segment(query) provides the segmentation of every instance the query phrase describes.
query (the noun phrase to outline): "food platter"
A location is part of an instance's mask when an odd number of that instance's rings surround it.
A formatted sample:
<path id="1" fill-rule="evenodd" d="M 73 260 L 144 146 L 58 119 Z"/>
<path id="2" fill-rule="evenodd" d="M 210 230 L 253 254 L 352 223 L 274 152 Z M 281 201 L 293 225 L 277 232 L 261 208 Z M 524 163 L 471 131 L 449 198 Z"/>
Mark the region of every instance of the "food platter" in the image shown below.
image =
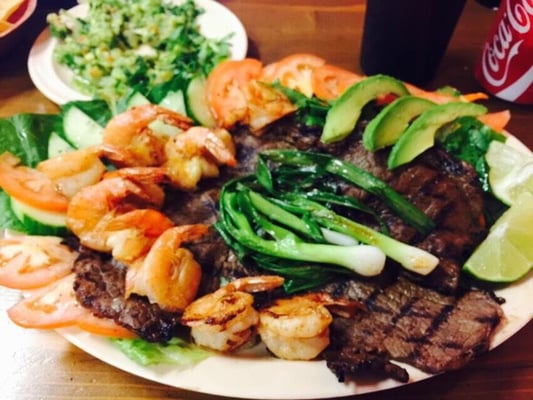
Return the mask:
<path id="1" fill-rule="evenodd" d="M 46 28 L 37 38 L 30 51 L 28 59 L 28 72 L 33 83 L 48 99 L 60 105 L 73 100 L 90 100 L 88 96 L 76 90 L 71 84 L 72 73 L 69 69 L 56 63 L 53 57 L 54 48 L 59 44 L 57 39 L 51 36 L 50 29 Z M 247 34 L 240 20 L 227 8 L 221 4 L 212 0 L 196 0 L 197 5 L 206 11 L 198 19 L 202 34 L 209 38 L 219 38 L 232 34 L 229 40 L 232 59 L 241 59 L 246 56 L 248 43 Z M 87 4 L 80 4 L 68 10 L 74 15 L 83 16 L 87 11 Z"/>
<path id="2" fill-rule="evenodd" d="M 214 355 L 192 366 L 180 367 L 168 364 L 162 364 L 145 367 L 129 359 L 107 338 L 98 336 L 73 328 L 64 328 L 57 330 L 65 339 L 86 353 L 116 368 L 145 379 L 175 388 L 213 395 L 225 396 L 233 398 L 274 399 L 313 399 L 359 395 L 398 387 L 405 384 L 391 379 L 381 380 L 363 379 L 341 384 L 323 361 L 289 361 L 273 358 L 261 344 L 232 355 Z M 533 308 L 530 301 L 530 295 L 533 290 L 533 273 L 517 282 L 496 290 L 495 294 L 505 300 L 502 306 L 504 320 L 492 339 L 490 348 L 493 349 L 509 339 L 529 322 L 533 316 Z M 410 375 L 410 384 L 428 379 L 432 376 L 406 364 L 401 364 Z M 511 135 L 507 142 L 519 148 L 524 148 L 523 144 Z"/>
<path id="3" fill-rule="evenodd" d="M 180 369 L 170 365 L 161 365 L 144 367 L 130 360 L 106 339 L 70 328 L 58 330 L 61 335 L 78 348 L 110 365 L 134 375 L 173 387 L 197 392 L 234 398 L 273 399 L 312 399 L 347 396 L 375 392 L 404 385 L 391 379 L 372 381 L 366 380 L 358 382 L 340 383 L 323 361 L 285 361 L 271 357 L 261 345 L 230 356 L 212 356 L 191 367 Z M 530 302 L 530 294 L 533 290 L 533 277 L 531 273 L 526 278 L 495 293 L 506 300 L 502 307 L 506 316 L 501 327 L 496 333 L 491 344 L 492 349 L 504 342 L 526 325 L 533 316 L 533 309 Z M 400 364 L 409 371 L 410 379 L 409 384 L 421 381 L 432 376 L 405 364 Z"/>
<path id="4" fill-rule="evenodd" d="M 98 336 L 73 328 L 62 328 L 57 332 L 68 341 L 86 353 L 116 368 L 145 379 L 175 388 L 196 392 L 233 398 L 268 399 L 313 399 L 359 395 L 398 387 L 405 384 L 391 379 L 381 380 L 371 380 L 367 378 L 339 384 L 336 377 L 327 367 L 324 361 L 286 361 L 272 357 L 261 344 L 231 355 L 214 355 L 192 366 L 179 367 L 175 365 L 163 364 L 145 367 L 133 361 L 126 356 L 107 338 Z M 503 287 L 495 291 L 495 295 L 505 300 L 502 306 L 504 318 L 492 339 L 490 347 L 491 350 L 508 340 L 528 323 L 533 316 L 533 310 L 530 299 L 533 288 L 533 273 L 514 283 Z M 410 384 L 430 379 L 431 375 L 405 364 L 399 364 L 409 372 Z M 526 149 L 524 145 L 513 136 L 509 136 L 508 143 L 518 148 Z"/>
<path id="5" fill-rule="evenodd" d="M 190 391 L 237 398 L 278 399 L 294 399 L 323 398 L 347 396 L 374 392 L 399 386 L 404 384 L 390 379 L 373 381 L 365 380 L 340 383 L 323 361 L 300 362 L 279 360 L 273 357 L 260 345 L 229 356 L 215 355 L 193 366 L 178 368 L 173 365 L 162 365 L 143 367 L 127 358 L 107 339 L 74 329 L 60 329 L 59 333 L 68 341 L 87 353 L 106 363 L 131 374 L 159 383 Z M 31 78 L 39 90 L 51 100 L 59 104 L 74 100 L 87 99 L 70 86 L 68 71 L 54 63 L 52 56 L 54 40 L 48 31 L 43 31 L 33 46 L 28 63 Z M 491 349 L 504 342 L 531 320 L 533 314 L 529 302 L 529 296 L 533 287 L 531 274 L 520 281 L 497 291 L 496 295 L 504 299 L 503 309 L 505 318 L 491 343 Z M 432 376 L 407 365 L 402 364 L 410 375 L 410 383 L 419 382 Z M 246 53 L 246 34 L 242 28 L 244 35 L 242 47 L 232 45 L 232 58 L 243 58 Z M 211 7 L 223 7 L 212 1 L 199 1 L 209 15 Z M 237 32 L 242 26 L 238 20 L 226 32 Z M 209 23 L 204 26 L 212 28 L 221 21 L 220 13 L 216 10 L 216 23 Z M 512 142 L 520 146 L 520 142 L 511 137 Z M 240 35 L 236 34 L 233 39 Z"/>
<path id="6" fill-rule="evenodd" d="M 312 399 L 349 396 L 375 392 L 401 386 L 405 384 L 391 379 L 381 380 L 365 380 L 340 383 L 323 361 L 289 361 L 273 358 L 261 344 L 232 355 L 213 355 L 195 365 L 180 369 L 172 365 L 142 366 L 129 359 L 108 340 L 73 328 L 59 330 L 60 334 L 67 340 L 82 350 L 106 363 L 129 373 L 149 380 L 181 389 L 214 395 L 226 396 L 234 398 L 275 399 Z M 496 295 L 505 301 L 502 305 L 504 319 L 492 339 L 490 347 L 491 350 L 508 340 L 533 318 L 533 308 L 530 301 L 530 295 L 533 290 L 533 274 L 529 273 L 525 278 L 494 291 Z M 410 375 L 409 385 L 432 377 L 433 376 L 409 365 L 401 363 Z M 515 148 L 529 151 L 526 146 L 510 134 L 506 142 Z"/>

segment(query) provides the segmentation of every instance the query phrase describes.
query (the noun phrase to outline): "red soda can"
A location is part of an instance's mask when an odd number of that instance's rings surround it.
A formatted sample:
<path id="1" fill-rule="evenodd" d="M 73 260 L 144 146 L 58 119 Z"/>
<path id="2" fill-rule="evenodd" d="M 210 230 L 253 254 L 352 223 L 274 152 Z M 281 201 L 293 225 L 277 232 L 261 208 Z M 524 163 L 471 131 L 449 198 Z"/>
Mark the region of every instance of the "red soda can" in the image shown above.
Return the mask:
<path id="1" fill-rule="evenodd" d="M 496 18 L 475 69 L 475 75 L 480 84 L 490 93 L 495 96 L 508 101 L 521 104 L 533 104 L 533 0 L 502 0 Z"/>

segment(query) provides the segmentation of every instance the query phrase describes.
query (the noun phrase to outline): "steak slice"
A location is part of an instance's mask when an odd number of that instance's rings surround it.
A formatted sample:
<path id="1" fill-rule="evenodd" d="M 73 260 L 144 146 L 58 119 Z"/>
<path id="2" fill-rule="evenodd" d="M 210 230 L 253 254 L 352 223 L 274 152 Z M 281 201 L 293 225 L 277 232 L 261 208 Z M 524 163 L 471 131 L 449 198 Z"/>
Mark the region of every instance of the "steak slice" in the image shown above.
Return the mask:
<path id="1" fill-rule="evenodd" d="M 423 153 L 412 162 L 391 171 L 387 167 L 388 149 L 372 153 L 364 148 L 360 139 L 355 133 L 353 138 L 349 138 L 344 149 L 338 156 L 370 172 L 375 176 L 385 181 L 394 189 L 410 201 L 434 221 L 436 227 L 426 237 L 420 234 L 391 211 L 386 205 L 364 192 L 347 189 L 353 194 L 363 199 L 376 209 L 382 219 L 386 223 L 392 237 L 428 251 L 440 259 L 439 265 L 431 274 L 425 277 L 407 272 L 408 278 L 421 284 L 432 287 L 444 293 L 453 293 L 458 289 L 461 267 L 468 256 L 487 235 L 488 229 L 485 223 L 483 192 L 476 172 L 472 166 L 449 155 L 437 145 Z"/>
<path id="2" fill-rule="evenodd" d="M 391 362 L 389 358 L 386 354 L 375 352 L 371 349 L 366 349 L 362 351 L 354 347 L 345 346 L 338 351 L 326 351 L 326 363 L 328 367 L 338 378 L 339 382 L 344 382 L 353 377 L 358 377 L 370 375 L 374 378 L 391 378 L 401 382 L 408 382 L 409 378 L 408 372 L 403 368 Z"/>
<path id="3" fill-rule="evenodd" d="M 113 319 L 116 323 L 130 330 L 145 340 L 152 342 L 166 342 L 178 333 L 181 328 L 179 314 L 164 311 L 156 304 L 152 304 L 144 297 L 132 295 L 125 299 L 125 283 L 126 267 L 104 254 L 81 248 L 80 255 L 74 263 L 73 270 L 76 274 L 74 289 L 78 301 L 82 306 L 91 310 L 97 317 Z"/>
<path id="4" fill-rule="evenodd" d="M 492 333 L 503 317 L 502 309 L 492 294 L 483 291 L 469 290 L 459 296 L 448 296 L 416 284 L 400 276 L 393 282 L 364 282 L 352 280 L 329 285 L 327 291 L 337 296 L 342 295 L 362 302 L 367 308 L 367 312 L 363 312 L 351 319 L 336 318 L 331 327 L 331 345 L 325 355 L 328 364 L 340 380 L 344 380 L 359 369 L 352 366 L 364 365 L 369 362 L 373 371 L 402 380 L 404 375 L 398 373 L 396 366 L 391 366 L 390 360 L 402 361 L 430 373 L 437 373 L 462 367 L 475 356 L 488 350 Z"/>
<path id="5" fill-rule="evenodd" d="M 434 373 L 461 368 L 473 358 L 478 355 L 488 351 L 491 337 L 495 327 L 499 324 L 502 318 L 502 313 L 500 308 L 494 300 L 492 295 L 483 291 L 470 291 L 460 298 L 442 319 L 441 323 L 429 330 L 426 337 L 422 337 L 419 343 L 415 348 L 404 360 L 428 372 Z"/>

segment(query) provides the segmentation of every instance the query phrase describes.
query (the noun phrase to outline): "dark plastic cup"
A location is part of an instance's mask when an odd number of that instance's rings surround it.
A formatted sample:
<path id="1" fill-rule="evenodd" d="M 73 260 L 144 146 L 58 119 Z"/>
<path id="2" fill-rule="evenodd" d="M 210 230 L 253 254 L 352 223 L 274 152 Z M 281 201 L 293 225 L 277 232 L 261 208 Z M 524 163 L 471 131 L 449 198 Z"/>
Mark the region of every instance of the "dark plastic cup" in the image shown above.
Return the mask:
<path id="1" fill-rule="evenodd" d="M 463 10 L 466 0 L 367 0 L 361 52 L 361 66 L 365 74 L 369 75 L 380 74 L 386 74 L 416 85 L 425 85 L 433 79 L 453 33 L 457 22 Z"/>

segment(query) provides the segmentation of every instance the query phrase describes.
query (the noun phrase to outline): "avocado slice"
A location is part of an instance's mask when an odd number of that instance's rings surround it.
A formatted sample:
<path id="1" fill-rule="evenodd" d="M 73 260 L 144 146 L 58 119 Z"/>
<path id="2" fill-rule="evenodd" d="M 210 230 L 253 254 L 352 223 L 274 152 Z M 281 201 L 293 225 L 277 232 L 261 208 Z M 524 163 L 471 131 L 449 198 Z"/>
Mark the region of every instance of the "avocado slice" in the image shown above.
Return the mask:
<path id="1" fill-rule="evenodd" d="M 362 109 L 366 104 L 380 96 L 390 94 L 401 96 L 407 95 L 408 91 L 401 81 L 385 75 L 375 75 L 358 82 L 348 88 L 335 102 L 327 114 L 325 123 L 321 139 L 322 143 L 331 143 L 342 140 L 352 132 L 361 114 Z"/>
<path id="2" fill-rule="evenodd" d="M 444 125 L 453 121 L 459 117 L 466 116 L 477 116 L 487 113 L 487 108 L 479 104 L 464 102 L 450 102 L 432 107 L 421 114 L 407 129 L 393 146 L 388 159 L 388 167 L 392 169 L 409 162 L 429 148 L 433 146 L 437 131 Z"/>
<path id="3" fill-rule="evenodd" d="M 376 117 L 369 122 L 364 131 L 362 139 L 364 147 L 371 152 L 394 144 L 414 119 L 427 110 L 436 105 L 436 104 L 426 99 L 410 95 L 398 98 L 381 110 Z"/>

